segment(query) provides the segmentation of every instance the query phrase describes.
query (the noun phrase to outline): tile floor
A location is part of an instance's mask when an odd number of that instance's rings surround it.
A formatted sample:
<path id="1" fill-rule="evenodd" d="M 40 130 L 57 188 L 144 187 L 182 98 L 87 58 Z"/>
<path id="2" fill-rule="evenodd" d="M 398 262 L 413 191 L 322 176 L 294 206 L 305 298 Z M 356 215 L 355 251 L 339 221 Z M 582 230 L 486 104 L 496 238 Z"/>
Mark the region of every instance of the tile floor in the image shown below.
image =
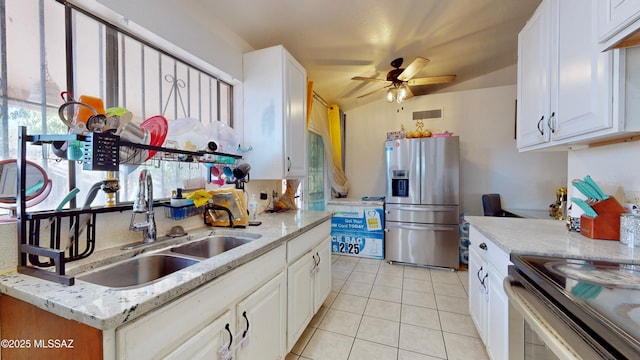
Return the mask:
<path id="1" fill-rule="evenodd" d="M 431 269 L 398 265 L 390 265 L 381 260 L 332 255 L 332 292 L 285 360 L 408 360 L 467 359 L 489 359 L 469 314 L 468 307 L 468 272 Z"/>

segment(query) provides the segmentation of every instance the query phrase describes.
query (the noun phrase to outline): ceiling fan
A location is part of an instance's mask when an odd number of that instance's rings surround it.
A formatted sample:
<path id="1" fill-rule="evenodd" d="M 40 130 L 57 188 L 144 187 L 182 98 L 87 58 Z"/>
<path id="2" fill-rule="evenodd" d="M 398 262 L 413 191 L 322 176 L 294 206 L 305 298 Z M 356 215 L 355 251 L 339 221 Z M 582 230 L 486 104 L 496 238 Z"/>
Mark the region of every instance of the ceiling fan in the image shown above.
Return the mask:
<path id="1" fill-rule="evenodd" d="M 357 97 L 362 98 L 382 90 L 388 89 L 386 99 L 390 103 L 395 101 L 399 103 L 414 96 L 411 87 L 436 84 L 441 84 L 453 82 L 457 76 L 453 75 L 439 76 L 417 78 L 413 79 L 429 62 L 427 58 L 417 57 L 405 68 L 401 68 L 403 62 L 403 58 L 397 58 L 392 61 L 391 65 L 394 69 L 388 72 L 386 79 L 372 78 L 356 76 L 351 79 L 356 80 L 387 83 L 385 87 L 375 90 Z"/>

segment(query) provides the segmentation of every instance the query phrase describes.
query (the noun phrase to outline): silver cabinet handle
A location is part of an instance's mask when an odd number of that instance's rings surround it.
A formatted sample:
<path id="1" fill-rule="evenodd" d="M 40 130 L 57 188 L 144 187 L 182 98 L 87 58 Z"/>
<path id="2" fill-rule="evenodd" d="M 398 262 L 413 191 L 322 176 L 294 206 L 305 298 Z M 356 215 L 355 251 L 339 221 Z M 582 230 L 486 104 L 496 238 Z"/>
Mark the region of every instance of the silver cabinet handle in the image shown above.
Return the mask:
<path id="1" fill-rule="evenodd" d="M 544 119 L 544 115 L 543 115 L 540 120 L 539 120 L 537 124 L 537 128 L 541 135 L 544 135 L 544 132 L 542 126 L 541 126 Z"/>
<path id="2" fill-rule="evenodd" d="M 555 112 L 552 112 L 552 113 L 547 123 L 548 128 L 550 129 L 552 133 L 555 133 L 555 127 L 553 125 L 553 120 L 555 116 Z"/>

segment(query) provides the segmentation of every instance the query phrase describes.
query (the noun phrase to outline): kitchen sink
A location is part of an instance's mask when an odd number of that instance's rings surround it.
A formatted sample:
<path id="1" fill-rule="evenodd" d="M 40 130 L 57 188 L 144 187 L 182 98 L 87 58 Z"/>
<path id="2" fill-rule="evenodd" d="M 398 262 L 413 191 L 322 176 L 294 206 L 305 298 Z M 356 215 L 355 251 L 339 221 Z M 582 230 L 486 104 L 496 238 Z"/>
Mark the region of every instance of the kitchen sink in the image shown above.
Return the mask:
<path id="1" fill-rule="evenodd" d="M 215 235 L 207 238 L 182 245 L 171 249 L 171 252 L 179 254 L 202 258 L 210 258 L 225 252 L 242 245 L 250 242 L 261 235 L 256 234 L 250 234 L 253 236 L 241 236 L 219 235 Z"/>
<path id="2" fill-rule="evenodd" d="M 198 260 L 163 254 L 155 254 L 142 256 L 114 264 L 108 267 L 103 268 L 84 275 L 78 276 L 77 278 L 84 281 L 113 288 L 124 288 L 145 285 L 162 278 L 172 273 L 185 268 L 198 262 Z"/>

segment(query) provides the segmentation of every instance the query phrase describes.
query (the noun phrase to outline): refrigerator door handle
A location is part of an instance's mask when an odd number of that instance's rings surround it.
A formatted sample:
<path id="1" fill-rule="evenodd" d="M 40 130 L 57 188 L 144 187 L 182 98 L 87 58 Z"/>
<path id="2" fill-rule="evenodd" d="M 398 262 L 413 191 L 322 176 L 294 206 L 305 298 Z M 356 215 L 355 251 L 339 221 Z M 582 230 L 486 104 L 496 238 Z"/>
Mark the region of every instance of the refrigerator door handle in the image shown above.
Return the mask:
<path id="1" fill-rule="evenodd" d="M 420 230 L 449 231 L 458 231 L 458 225 L 447 225 L 449 226 L 425 224 L 417 225 L 405 223 L 396 224 L 392 223 L 387 223 L 387 227 L 393 227 L 411 230 Z M 384 230 L 388 232 L 390 230 L 386 229 Z"/>
<path id="2" fill-rule="evenodd" d="M 394 210 L 412 211 L 433 212 L 449 212 L 456 209 L 458 207 L 456 206 L 434 206 L 422 205 L 418 207 L 414 206 L 393 206 Z M 390 209 L 385 212 L 390 213 Z"/>

